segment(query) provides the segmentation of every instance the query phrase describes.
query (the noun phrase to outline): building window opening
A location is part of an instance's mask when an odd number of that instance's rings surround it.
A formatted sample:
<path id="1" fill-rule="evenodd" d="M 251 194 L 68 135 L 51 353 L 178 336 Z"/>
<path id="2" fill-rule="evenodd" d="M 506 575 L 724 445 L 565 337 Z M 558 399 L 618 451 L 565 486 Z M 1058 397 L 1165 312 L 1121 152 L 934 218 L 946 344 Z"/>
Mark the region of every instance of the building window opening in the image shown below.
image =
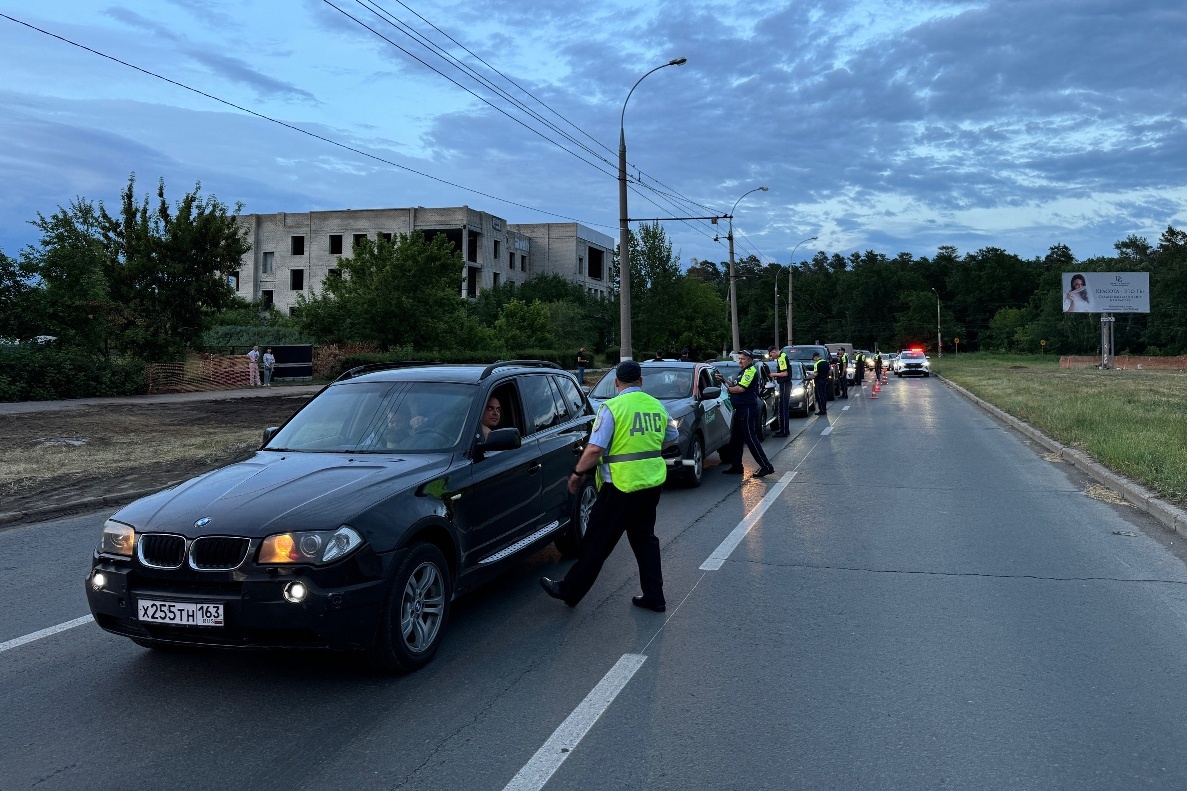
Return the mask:
<path id="1" fill-rule="evenodd" d="M 493 240 L 493 260 L 496 262 L 500 260 L 501 256 L 501 248 L 499 240 Z"/>
<path id="2" fill-rule="evenodd" d="M 233 290 L 238 291 L 240 282 L 240 271 L 237 270 L 228 276 L 228 283 Z"/>
<path id="3" fill-rule="evenodd" d="M 362 242 L 368 240 L 368 235 L 365 233 L 357 233 L 353 235 L 353 239 L 352 246 L 356 247 Z"/>
<path id="4" fill-rule="evenodd" d="M 334 255 L 342 255 L 343 249 L 343 235 L 339 234 L 331 234 L 329 237 L 329 254 Z"/>
<path id="5" fill-rule="evenodd" d="M 387 244 L 391 244 L 393 236 L 391 232 L 380 232 L 378 235 L 381 240 Z"/>
<path id="6" fill-rule="evenodd" d="M 528 263 L 526 255 L 520 255 L 520 266 L 522 271 L 527 272 L 527 263 Z"/>
<path id="7" fill-rule="evenodd" d="M 589 258 L 589 278 L 596 280 L 604 280 L 605 276 L 604 258 L 605 254 L 603 250 L 597 249 L 592 247 L 588 250 Z"/>
<path id="8" fill-rule="evenodd" d="M 304 269 L 292 269 L 290 272 L 290 289 L 294 291 L 302 291 L 304 288 Z"/>
<path id="9" fill-rule="evenodd" d="M 274 294 L 273 290 L 262 290 L 261 292 L 260 301 L 265 309 L 271 309 L 274 305 Z"/>
<path id="10" fill-rule="evenodd" d="M 584 256 L 578 256 L 577 273 L 579 275 L 585 275 L 585 261 Z"/>
<path id="11" fill-rule="evenodd" d="M 337 268 L 330 268 L 327 273 L 327 279 L 341 279 L 341 270 Z"/>
<path id="12" fill-rule="evenodd" d="M 270 274 L 273 272 L 274 264 L 274 260 L 275 252 L 264 252 L 262 256 L 261 271 L 262 274 Z"/>
<path id="13" fill-rule="evenodd" d="M 478 294 L 478 281 L 481 271 L 479 268 L 471 267 L 467 267 L 466 296 L 469 298 L 477 298 Z"/>
<path id="14" fill-rule="evenodd" d="M 305 237 L 302 235 L 291 237 L 291 254 L 295 256 L 303 256 L 305 253 Z"/>
<path id="15" fill-rule="evenodd" d="M 500 284 L 500 273 L 493 273 L 493 287 L 498 288 Z"/>
<path id="16" fill-rule="evenodd" d="M 468 240 L 467 261 L 474 263 L 478 263 L 478 252 L 481 239 L 481 234 L 471 231 L 468 235 Z"/>
<path id="17" fill-rule="evenodd" d="M 509 269 L 513 271 L 515 270 L 515 256 L 514 252 L 509 252 Z"/>

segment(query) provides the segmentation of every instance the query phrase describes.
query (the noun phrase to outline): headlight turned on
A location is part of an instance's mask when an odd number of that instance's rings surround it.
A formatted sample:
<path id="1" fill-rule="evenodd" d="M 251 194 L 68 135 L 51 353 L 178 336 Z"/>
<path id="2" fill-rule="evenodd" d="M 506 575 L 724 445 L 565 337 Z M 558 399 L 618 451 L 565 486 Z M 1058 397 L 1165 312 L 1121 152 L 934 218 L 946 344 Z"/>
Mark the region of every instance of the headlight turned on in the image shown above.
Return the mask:
<path id="1" fill-rule="evenodd" d="M 111 520 L 107 520 L 103 527 L 99 551 L 102 554 L 129 557 L 133 554 L 135 543 L 135 530 L 130 526 Z"/>
<path id="2" fill-rule="evenodd" d="M 266 538 L 260 546 L 258 563 L 262 565 L 291 564 L 325 564 L 344 558 L 362 544 L 362 537 L 349 526 L 343 526 L 334 531 L 314 531 L 292 532 L 273 535 Z"/>

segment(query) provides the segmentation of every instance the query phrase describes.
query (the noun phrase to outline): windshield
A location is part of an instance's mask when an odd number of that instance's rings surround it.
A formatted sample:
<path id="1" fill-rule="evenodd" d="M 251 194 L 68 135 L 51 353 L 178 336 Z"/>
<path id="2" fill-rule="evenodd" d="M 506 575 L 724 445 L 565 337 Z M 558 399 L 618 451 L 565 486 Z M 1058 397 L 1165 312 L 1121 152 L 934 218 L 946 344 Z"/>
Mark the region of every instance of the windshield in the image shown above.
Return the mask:
<path id="1" fill-rule="evenodd" d="M 678 368 L 648 365 L 643 367 L 643 391 L 660 400 L 667 400 L 691 397 L 695 372 L 692 366 Z M 607 373 L 590 394 L 590 398 L 606 400 L 618 395 L 614 383 L 614 371 Z"/>
<path id="2" fill-rule="evenodd" d="M 789 359 L 807 362 L 812 362 L 814 353 L 820 353 L 822 358 L 826 356 L 826 351 L 821 346 L 808 346 L 806 347 L 794 347 L 786 348 L 785 351 Z"/>
<path id="3" fill-rule="evenodd" d="M 462 433 L 476 390 L 473 386 L 443 383 L 368 382 L 336 385 L 326 389 L 295 416 L 264 447 L 269 450 L 390 453 L 444 451 L 456 445 Z"/>
<path id="4" fill-rule="evenodd" d="M 921 352 L 906 351 L 900 354 L 900 359 L 907 360 L 920 360 L 925 359 L 925 355 Z"/>

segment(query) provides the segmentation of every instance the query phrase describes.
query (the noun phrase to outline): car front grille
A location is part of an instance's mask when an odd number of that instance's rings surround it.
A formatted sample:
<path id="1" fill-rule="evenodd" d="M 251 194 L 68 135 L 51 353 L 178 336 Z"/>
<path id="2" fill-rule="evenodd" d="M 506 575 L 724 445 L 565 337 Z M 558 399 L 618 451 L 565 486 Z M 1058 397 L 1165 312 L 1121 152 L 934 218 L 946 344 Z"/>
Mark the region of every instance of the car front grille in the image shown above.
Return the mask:
<path id="1" fill-rule="evenodd" d="M 198 570 L 228 570 L 238 567 L 246 556 L 250 542 L 247 538 L 227 536 L 211 536 L 194 539 L 190 551 L 190 566 Z"/>
<path id="2" fill-rule="evenodd" d="M 140 562 L 148 567 L 170 569 L 179 568 L 184 561 L 186 541 L 183 536 L 172 534 L 150 534 L 142 534 L 137 540 L 137 550 Z"/>

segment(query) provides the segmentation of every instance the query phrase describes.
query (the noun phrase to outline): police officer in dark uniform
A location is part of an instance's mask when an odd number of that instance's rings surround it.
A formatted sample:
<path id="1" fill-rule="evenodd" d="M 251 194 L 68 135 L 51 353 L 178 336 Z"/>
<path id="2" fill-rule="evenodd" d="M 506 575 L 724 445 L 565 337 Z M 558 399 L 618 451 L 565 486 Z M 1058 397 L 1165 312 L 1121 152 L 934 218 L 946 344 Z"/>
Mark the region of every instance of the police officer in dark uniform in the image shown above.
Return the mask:
<path id="1" fill-rule="evenodd" d="M 771 375 L 776 381 L 779 388 L 778 404 L 779 430 L 773 435 L 777 437 L 786 437 L 790 436 L 789 412 L 790 408 L 791 374 L 787 355 L 778 350 L 777 346 L 771 346 L 768 351 L 770 357 L 776 361 L 776 370 Z"/>
<path id="2" fill-rule="evenodd" d="M 848 387 L 847 374 L 848 356 L 843 346 L 839 351 L 839 357 L 840 371 L 839 384 L 841 392 L 841 398 L 848 399 Z"/>
<path id="3" fill-rule="evenodd" d="M 733 466 L 725 470 L 724 474 L 741 474 L 745 471 L 742 462 L 742 448 L 744 443 L 760 467 L 755 477 L 763 477 L 774 472 L 774 468 L 767 457 L 755 433 L 755 425 L 761 412 L 759 406 L 759 391 L 761 379 L 755 367 L 750 352 L 743 350 L 737 353 L 741 371 L 737 380 L 728 387 L 729 397 L 734 409 L 731 424 L 730 458 Z"/>
<path id="4" fill-rule="evenodd" d="M 626 360 L 617 365 L 614 382 L 619 394 L 601 406 L 591 435 L 570 476 L 567 490 L 576 495 L 586 475 L 596 468 L 598 496 L 593 507 L 579 557 L 562 581 L 542 577 L 539 582 L 547 594 L 574 607 L 592 587 L 603 565 L 625 531 L 639 567 L 642 595 L 631 598 L 633 605 L 658 612 L 665 611 L 659 542 L 654 533 L 656 511 L 668 470 L 661 449 L 674 443 L 679 433 L 660 402 L 642 390 L 642 368 L 636 361 Z"/>
<path id="5" fill-rule="evenodd" d="M 859 351 L 855 356 L 855 384 L 860 387 L 863 383 L 866 362 L 864 354 Z"/>
<path id="6" fill-rule="evenodd" d="M 874 359 L 874 363 L 875 381 L 880 381 L 882 372 L 883 360 L 880 351 L 876 351 Z"/>
<path id="7" fill-rule="evenodd" d="M 829 380 L 830 364 L 828 360 L 821 357 L 818 351 L 813 353 L 813 370 L 814 384 L 816 389 L 817 415 L 827 416 L 827 398 L 829 387 Z"/>

